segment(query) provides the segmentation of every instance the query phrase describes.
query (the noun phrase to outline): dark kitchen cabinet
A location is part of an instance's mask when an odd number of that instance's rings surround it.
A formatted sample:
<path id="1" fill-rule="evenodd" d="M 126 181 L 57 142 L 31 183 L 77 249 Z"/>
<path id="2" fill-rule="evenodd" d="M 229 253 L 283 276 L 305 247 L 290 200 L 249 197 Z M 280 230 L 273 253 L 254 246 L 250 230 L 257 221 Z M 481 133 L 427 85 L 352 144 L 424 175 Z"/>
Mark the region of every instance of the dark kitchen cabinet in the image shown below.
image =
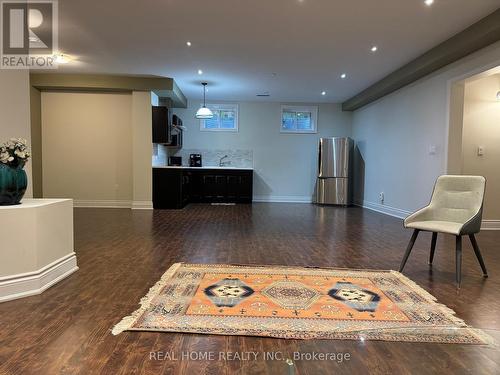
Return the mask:
<path id="1" fill-rule="evenodd" d="M 225 195 L 228 201 L 235 202 L 237 202 L 239 198 L 241 191 L 243 190 L 241 184 L 241 176 L 239 175 L 228 175 L 225 182 L 226 186 L 225 191 Z"/>
<path id="2" fill-rule="evenodd" d="M 169 110 L 167 107 L 157 106 L 152 106 L 152 143 L 167 144 L 170 142 L 170 127 Z"/>
<path id="3" fill-rule="evenodd" d="M 209 202 L 224 202 L 226 197 L 226 175 L 208 174 L 203 174 L 202 181 L 202 191 L 201 195 L 202 197 L 202 201 Z"/>
<path id="4" fill-rule="evenodd" d="M 202 178 L 201 174 L 194 171 L 194 173 L 192 172 L 186 172 L 190 174 L 189 197 L 189 202 L 197 203 L 198 202 L 202 202 Z"/>
<path id="5" fill-rule="evenodd" d="M 180 168 L 154 168 L 153 173 L 153 201 L 155 208 L 161 208 L 172 209 L 181 208 L 191 202 L 220 203 L 251 203 L 253 191 L 253 171 L 249 170 L 194 169 Z"/>
<path id="6" fill-rule="evenodd" d="M 183 169 L 153 168 L 153 208 L 182 208 L 185 204 L 185 198 L 183 195 L 183 188 L 185 188 L 186 184 L 183 178 Z"/>
<path id="7" fill-rule="evenodd" d="M 192 174 L 188 172 L 187 173 L 183 172 L 182 175 L 182 181 L 181 190 L 182 188 L 181 196 L 182 202 L 181 206 L 184 207 L 189 201 L 191 185 L 191 180 Z"/>
<path id="8" fill-rule="evenodd" d="M 239 179 L 239 181 L 238 200 L 242 202 L 252 202 L 253 198 L 253 171 L 250 171 L 250 173 L 244 173 L 240 174 Z"/>

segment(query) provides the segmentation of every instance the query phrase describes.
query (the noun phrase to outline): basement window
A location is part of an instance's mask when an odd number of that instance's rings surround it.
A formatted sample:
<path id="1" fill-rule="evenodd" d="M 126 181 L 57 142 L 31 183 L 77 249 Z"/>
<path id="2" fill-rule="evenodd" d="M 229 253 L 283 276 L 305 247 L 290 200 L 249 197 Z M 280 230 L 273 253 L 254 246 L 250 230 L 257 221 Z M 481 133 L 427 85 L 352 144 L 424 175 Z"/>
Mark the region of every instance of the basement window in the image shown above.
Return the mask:
<path id="1" fill-rule="evenodd" d="M 317 119 L 318 107 L 314 106 L 297 106 L 283 105 L 281 109 L 281 127 L 280 131 L 283 133 L 317 133 Z"/>
<path id="2" fill-rule="evenodd" d="M 214 117 L 211 119 L 200 120 L 200 131 L 215 131 L 238 132 L 238 104 L 208 104 L 207 102 L 206 106 L 214 113 Z"/>

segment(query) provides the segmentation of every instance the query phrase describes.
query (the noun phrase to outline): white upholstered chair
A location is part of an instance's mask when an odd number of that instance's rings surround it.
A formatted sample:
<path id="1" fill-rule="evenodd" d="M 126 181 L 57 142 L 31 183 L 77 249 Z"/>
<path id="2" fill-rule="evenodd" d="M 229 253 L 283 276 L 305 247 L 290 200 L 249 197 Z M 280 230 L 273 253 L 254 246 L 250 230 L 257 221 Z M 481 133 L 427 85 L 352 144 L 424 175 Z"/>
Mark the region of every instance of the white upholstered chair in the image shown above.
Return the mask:
<path id="1" fill-rule="evenodd" d="M 460 288 L 461 278 L 462 246 L 462 236 L 468 235 L 472 244 L 474 251 L 483 272 L 483 276 L 487 277 L 487 271 L 476 240 L 474 235 L 480 231 L 482 216 L 485 185 L 485 178 L 481 176 L 459 176 L 445 175 L 439 177 L 435 185 L 430 204 L 422 209 L 408 216 L 404 221 L 404 226 L 414 230 L 400 267 L 400 272 L 402 272 L 417 237 L 420 231 L 428 231 L 433 233 L 432 238 L 429 262 L 432 266 L 438 233 L 450 234 L 456 236 L 456 285 Z"/>

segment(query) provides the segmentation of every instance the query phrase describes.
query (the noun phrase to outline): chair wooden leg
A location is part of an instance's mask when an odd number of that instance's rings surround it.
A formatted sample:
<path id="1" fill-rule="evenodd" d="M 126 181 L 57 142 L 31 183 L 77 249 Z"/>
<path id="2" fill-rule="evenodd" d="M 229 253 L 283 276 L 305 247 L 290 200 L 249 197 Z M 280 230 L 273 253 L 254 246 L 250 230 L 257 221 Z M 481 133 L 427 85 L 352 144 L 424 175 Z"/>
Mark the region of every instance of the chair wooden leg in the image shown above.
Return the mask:
<path id="1" fill-rule="evenodd" d="M 402 272 L 404 268 L 410 254 L 418 235 L 420 231 L 417 229 L 415 229 L 408 245 L 404 256 L 399 269 L 399 272 Z"/>
<path id="2" fill-rule="evenodd" d="M 483 273 L 483 277 L 488 277 L 487 268 L 486 270 L 485 264 L 483 259 L 478 245 L 474 234 L 470 234 L 469 237 L 474 250 L 476 256 L 478 260 L 481 267 Z"/>
<path id="3" fill-rule="evenodd" d="M 456 235 L 456 278 L 457 288 L 460 288 L 461 284 L 461 275 L 462 255 L 462 238 L 459 234 L 457 237 Z"/>
<path id="4" fill-rule="evenodd" d="M 429 265 L 432 265 L 435 251 L 437 240 L 438 233 L 437 232 L 433 232 L 432 237 L 430 254 L 429 259 Z"/>

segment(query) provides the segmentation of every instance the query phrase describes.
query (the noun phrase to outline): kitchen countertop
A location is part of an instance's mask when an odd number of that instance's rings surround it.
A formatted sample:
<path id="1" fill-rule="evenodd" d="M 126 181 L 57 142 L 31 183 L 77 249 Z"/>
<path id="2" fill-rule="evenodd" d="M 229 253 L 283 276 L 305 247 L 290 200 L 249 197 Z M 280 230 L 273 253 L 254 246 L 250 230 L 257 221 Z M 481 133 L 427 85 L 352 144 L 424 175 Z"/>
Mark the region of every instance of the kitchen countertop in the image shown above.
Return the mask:
<path id="1" fill-rule="evenodd" d="M 199 167 L 179 166 L 168 166 L 161 165 L 157 166 L 151 166 L 154 168 L 175 169 L 184 169 L 211 170 L 253 170 L 253 168 L 243 167 L 221 166 L 223 167 L 217 166 L 207 166 Z"/>

